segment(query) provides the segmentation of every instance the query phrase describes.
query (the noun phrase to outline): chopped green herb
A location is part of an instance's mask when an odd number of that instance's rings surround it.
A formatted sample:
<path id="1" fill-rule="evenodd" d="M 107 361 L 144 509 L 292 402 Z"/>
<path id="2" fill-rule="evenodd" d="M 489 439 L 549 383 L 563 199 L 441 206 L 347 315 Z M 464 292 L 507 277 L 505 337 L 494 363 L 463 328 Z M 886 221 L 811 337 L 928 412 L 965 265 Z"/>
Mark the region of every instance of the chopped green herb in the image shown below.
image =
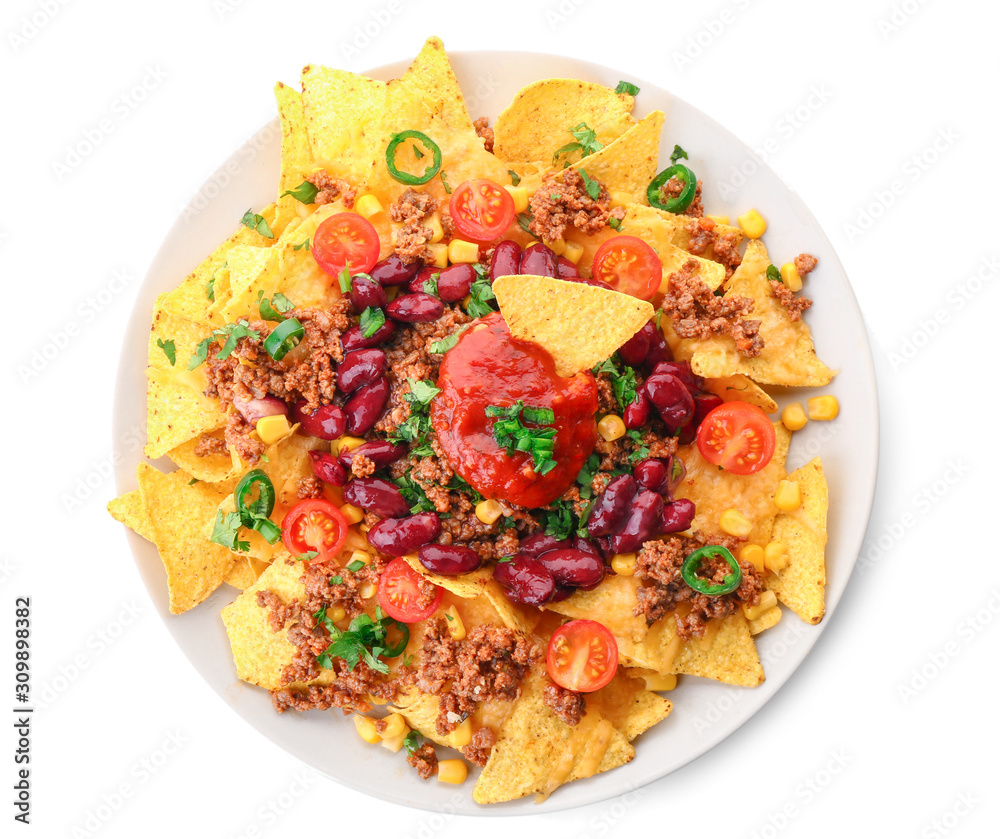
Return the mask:
<path id="1" fill-rule="evenodd" d="M 766 270 L 766 278 L 771 281 L 781 282 L 782 280 L 779 269 L 775 265 L 769 264 Z"/>
<path id="2" fill-rule="evenodd" d="M 530 229 L 530 225 L 534 220 L 533 214 L 526 212 L 522 212 L 517 215 L 517 221 L 520 228 L 526 233 L 530 235 L 534 235 Z"/>
<path id="3" fill-rule="evenodd" d="M 554 456 L 554 441 L 557 431 L 551 424 L 555 419 L 552 409 L 524 405 L 521 399 L 514 404 L 506 407 L 491 405 L 486 408 L 486 416 L 495 419 L 492 434 L 498 445 L 505 449 L 509 457 L 516 451 L 526 452 L 531 458 L 533 471 L 540 475 L 546 474 L 556 466 Z M 529 427 L 524 425 L 524 421 L 528 422 L 540 427 Z"/>
<path id="4" fill-rule="evenodd" d="M 422 737 L 416 730 L 412 730 L 403 738 L 403 744 L 407 751 L 408 755 L 413 755 L 421 745 Z M 404 658 L 404 666 L 409 666 L 405 660 Z"/>
<path id="5" fill-rule="evenodd" d="M 318 555 L 318 551 L 307 551 L 294 557 L 296 560 L 305 561 L 309 561 L 313 559 Z"/>
<path id="6" fill-rule="evenodd" d="M 622 364 L 620 369 L 612 357 L 593 367 L 592 373 L 597 374 L 604 373 L 608 375 L 615 396 L 621 410 L 624 411 L 626 407 L 636 401 L 637 397 L 636 390 L 637 386 L 635 370 L 630 366 Z"/>
<path id="7" fill-rule="evenodd" d="M 577 150 L 581 150 L 581 156 L 585 157 L 598 151 L 604 146 L 597 140 L 596 131 L 590 128 L 584 121 L 568 131 L 577 141 L 565 145 L 556 151 L 553 156 L 553 163 L 556 163 L 559 157 Z"/>
<path id="8" fill-rule="evenodd" d="M 413 407 L 420 409 L 426 409 L 429 405 L 431 400 L 441 392 L 430 380 L 417 380 L 408 376 L 407 381 L 410 386 L 410 392 L 404 395 L 404 399 Z"/>
<path id="9" fill-rule="evenodd" d="M 172 339 L 164 341 L 163 339 L 157 339 L 157 346 L 162 349 L 172 367 L 176 362 L 176 347 L 175 343 Z"/>
<path id="10" fill-rule="evenodd" d="M 271 299 L 269 299 L 263 296 L 263 291 L 258 291 L 259 313 L 262 319 L 269 321 L 274 321 L 281 322 L 286 320 L 285 314 L 295 308 L 294 304 L 286 297 L 279 292 L 275 293 Z"/>
<path id="11" fill-rule="evenodd" d="M 200 480 L 196 478 L 192 478 L 188 483 L 189 487 L 195 484 L 200 482 Z"/>
<path id="12" fill-rule="evenodd" d="M 346 570 L 355 573 L 365 566 L 364 562 L 360 560 L 355 560 L 350 563 L 346 566 Z"/>
<path id="13" fill-rule="evenodd" d="M 436 296 L 439 294 L 438 287 L 438 280 L 440 276 L 440 272 L 434 272 L 423 284 L 423 292 Z"/>
<path id="14" fill-rule="evenodd" d="M 644 444 L 641 432 L 633 429 L 628 431 L 627 435 L 637 446 L 636 450 L 629 455 L 629 463 L 633 465 L 639 461 L 649 457 L 649 448 Z"/>
<path id="15" fill-rule="evenodd" d="M 208 338 L 204 339 L 197 345 L 196 350 L 189 361 L 188 369 L 193 370 L 207 360 L 209 347 L 215 341 L 221 338 L 226 339 L 222 348 L 215 357 L 220 360 L 226 359 L 236 347 L 239 339 L 247 338 L 260 341 L 260 333 L 250 328 L 248 322 L 243 318 L 234 323 L 229 323 L 222 327 L 214 330 Z"/>
<path id="16" fill-rule="evenodd" d="M 583 169 L 579 169 L 578 171 L 584 182 L 585 189 L 590 198 L 595 201 L 599 198 L 601 190 L 601 186 L 600 182 L 589 177 Z"/>
<path id="17" fill-rule="evenodd" d="M 341 292 L 346 295 L 350 294 L 352 290 L 352 286 L 351 273 L 349 268 L 345 266 L 338 275 L 338 281 Z"/>
<path id="18" fill-rule="evenodd" d="M 343 585 L 344 581 L 343 576 L 337 575 L 330 578 L 330 585 Z"/>
<path id="19" fill-rule="evenodd" d="M 304 249 L 311 252 L 311 237 L 307 237 L 307 238 L 297 245 L 292 248 L 296 251 Z"/>
<path id="20" fill-rule="evenodd" d="M 317 187 L 308 180 L 304 180 L 299 186 L 292 190 L 287 190 L 282 193 L 280 197 L 290 195 L 302 203 L 307 204 L 313 203 L 319 191 Z"/>
<path id="21" fill-rule="evenodd" d="M 623 80 L 620 81 L 615 89 L 616 94 L 626 93 L 632 96 L 636 96 L 639 92 L 639 87 L 632 83 Z"/>
<path id="22" fill-rule="evenodd" d="M 608 226 L 617 231 L 621 228 L 622 220 L 612 216 L 608 220 Z"/>
<path id="23" fill-rule="evenodd" d="M 687 152 L 683 148 L 676 144 L 670 157 L 671 163 L 676 163 L 680 159 L 689 159 Z"/>
<path id="24" fill-rule="evenodd" d="M 248 552 L 250 547 L 249 542 L 239 540 L 238 535 L 242 525 L 241 517 L 238 512 L 223 513 L 220 508 L 217 513 L 210 541 L 223 546 L 234 552 Z"/>
<path id="25" fill-rule="evenodd" d="M 268 238 L 274 238 L 274 235 L 263 216 L 254 213 L 249 208 L 239 222 L 245 226 L 255 231 Z"/>
<path id="26" fill-rule="evenodd" d="M 512 186 L 518 186 L 521 180 L 521 176 L 514 171 L 509 169 L 508 173 L 511 177 L 512 182 Z"/>
<path id="27" fill-rule="evenodd" d="M 446 173 L 442 170 L 440 174 L 440 177 L 446 193 L 451 195 L 452 189 L 446 178 Z"/>
<path id="28" fill-rule="evenodd" d="M 368 338 L 375 334 L 385 323 L 385 316 L 382 309 L 374 307 L 367 307 L 361 314 L 359 321 L 361 332 L 363 337 Z"/>
<path id="29" fill-rule="evenodd" d="M 215 284 L 218 272 L 228 266 L 228 261 L 227 261 L 213 271 L 212 275 L 207 282 L 206 287 L 206 294 L 210 302 L 215 302 Z"/>
<path id="30" fill-rule="evenodd" d="M 466 310 L 469 316 L 475 318 L 482 317 L 494 313 L 497 309 L 491 304 L 496 298 L 489 280 L 485 278 L 480 278 L 473 283 L 470 290 L 470 300 Z"/>
<path id="31" fill-rule="evenodd" d="M 430 344 L 427 350 L 433 354 L 443 354 L 454 347 L 463 333 L 468 328 L 469 324 L 465 324 L 458 330 L 445 338 Z"/>
<path id="32" fill-rule="evenodd" d="M 326 650 L 316 658 L 318 664 L 325 669 L 332 669 L 332 658 L 342 658 L 349 668 L 352 672 L 359 662 L 363 661 L 375 672 L 387 675 L 389 667 L 382 658 L 393 658 L 402 654 L 409 639 L 409 629 L 405 624 L 383 614 L 380 608 L 376 608 L 376 619 L 363 612 L 351 621 L 347 630 L 340 630 L 326 614 L 326 609 L 322 608 L 313 615 L 316 622 L 326 628 L 332 640 Z M 390 645 L 388 639 L 388 629 L 396 629 L 402 635 L 395 644 Z"/>

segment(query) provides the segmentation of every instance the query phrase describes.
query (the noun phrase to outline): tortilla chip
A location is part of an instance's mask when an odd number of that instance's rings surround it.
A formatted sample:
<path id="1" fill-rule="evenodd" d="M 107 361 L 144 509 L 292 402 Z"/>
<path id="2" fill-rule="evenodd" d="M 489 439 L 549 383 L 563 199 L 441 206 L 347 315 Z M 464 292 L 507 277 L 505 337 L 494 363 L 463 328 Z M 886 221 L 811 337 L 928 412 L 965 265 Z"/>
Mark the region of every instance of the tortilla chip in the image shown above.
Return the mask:
<path id="1" fill-rule="evenodd" d="M 779 606 L 775 606 L 766 611 L 758 617 L 748 622 L 751 634 L 755 636 L 761 632 L 776 625 L 781 621 L 783 613 Z"/>
<path id="2" fill-rule="evenodd" d="M 742 401 L 760 408 L 770 415 L 779 409 L 774 399 L 754 382 L 742 374 L 733 375 L 715 379 L 705 379 L 704 388 L 709 391 L 716 394 L 726 402 L 733 401 Z"/>
<path id="3" fill-rule="evenodd" d="M 636 123 L 630 114 L 635 100 L 628 94 L 617 94 L 611 89 L 599 84 L 572 79 L 545 79 L 529 85 L 518 92 L 512 102 L 497 118 L 494 128 L 494 153 L 499 160 L 514 168 L 532 163 L 552 167 L 555 152 L 566 145 L 576 141 L 570 130 L 583 123 L 596 132 L 597 140 L 606 147 Z M 576 162 L 581 155 L 579 150 L 559 156 L 558 167 Z"/>
<path id="4" fill-rule="evenodd" d="M 152 542 L 154 537 L 151 523 L 140 491 L 136 489 L 111 500 L 108 504 L 107 508 L 112 517 L 129 528 L 148 541 Z"/>
<path id="5" fill-rule="evenodd" d="M 647 213 L 656 215 L 659 219 L 662 227 L 671 243 L 687 252 L 692 252 L 692 230 L 697 219 L 688 215 L 672 213 L 668 211 L 653 207 L 647 207 Z M 742 242 L 744 235 L 740 227 L 726 224 L 716 223 L 713 229 L 718 235 L 731 238 L 736 247 Z M 714 255 L 711 249 L 707 249 L 702 255 L 709 259 L 713 259 Z M 639 212 L 636 208 L 630 208 L 630 212 Z"/>
<path id="6" fill-rule="evenodd" d="M 610 193 L 624 193 L 631 196 L 630 200 L 642 204 L 647 204 L 646 191 L 657 172 L 660 136 L 664 118 L 663 111 L 652 112 L 604 148 L 573 164 L 571 168 L 584 170 L 589 177 L 594 178 L 604 184 Z"/>
<path id="7" fill-rule="evenodd" d="M 820 458 L 816 457 L 804 466 L 788 475 L 788 480 L 798 481 L 802 505 L 796 511 L 780 513 L 775 520 L 771 540 L 784 543 L 788 551 L 788 565 L 776 576 L 769 577 L 768 584 L 780 601 L 789 607 L 802 619 L 813 624 L 820 623 L 825 613 L 825 598 L 824 593 L 826 581 L 825 552 L 827 533 L 828 490 Z"/>
<path id="8" fill-rule="evenodd" d="M 683 645 L 674 663 L 676 673 L 703 677 L 734 685 L 752 687 L 763 683 L 765 676 L 746 618 L 740 612 L 726 618 L 722 623 L 709 650 L 702 649 L 702 645 L 695 639 Z"/>
<path id="9" fill-rule="evenodd" d="M 646 324 L 655 312 L 651 304 L 625 294 L 581 283 L 529 275 L 514 275 L 497 278 L 493 286 L 501 311 L 514 337 L 540 344 L 552 355 L 556 363 L 556 374 L 566 377 L 590 368 L 607 358 Z"/>
<path id="10" fill-rule="evenodd" d="M 242 591 L 246 590 L 256 582 L 263 570 L 270 566 L 249 558 L 238 558 L 225 578 L 224 582 Z M 261 568 L 259 573 L 255 568 L 255 564 Z"/>
<path id="11" fill-rule="evenodd" d="M 212 454 L 201 456 L 195 454 L 195 449 L 201 441 L 201 434 L 198 438 L 192 439 L 170 450 L 166 454 L 176 465 L 197 480 L 217 484 L 231 479 L 234 475 L 233 460 L 229 453 L 223 454 Z M 209 435 L 221 440 L 223 436 L 220 430 Z"/>
<path id="12" fill-rule="evenodd" d="M 220 500 L 220 491 L 206 483 L 190 483 L 191 477 L 180 470 L 165 475 L 146 463 L 140 463 L 137 469 L 139 488 L 150 522 L 150 530 L 166 571 L 169 594 L 169 607 L 172 614 L 180 614 L 197 605 L 207 598 L 226 577 L 236 558 L 228 549 L 205 540 L 202 534 L 204 522 L 213 518 Z"/>

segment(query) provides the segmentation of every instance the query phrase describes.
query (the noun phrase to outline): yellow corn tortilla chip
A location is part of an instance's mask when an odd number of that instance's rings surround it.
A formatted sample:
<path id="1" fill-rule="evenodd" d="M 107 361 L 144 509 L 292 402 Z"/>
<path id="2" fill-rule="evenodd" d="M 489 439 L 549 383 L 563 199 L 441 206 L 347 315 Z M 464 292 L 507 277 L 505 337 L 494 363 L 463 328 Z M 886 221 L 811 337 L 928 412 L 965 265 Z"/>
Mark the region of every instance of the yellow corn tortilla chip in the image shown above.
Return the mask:
<path id="1" fill-rule="evenodd" d="M 166 571 L 169 594 L 169 607 L 172 614 L 180 614 L 197 605 L 207 598 L 225 578 L 234 564 L 235 556 L 225 547 L 203 540 L 202 529 L 205 521 L 213 517 L 220 500 L 220 491 L 208 483 L 190 483 L 191 477 L 180 470 L 165 475 L 144 462 L 137 467 L 138 486 L 150 521 L 150 530 Z"/>
<path id="2" fill-rule="evenodd" d="M 642 218 L 658 217 L 660 226 L 665 232 L 670 242 L 676 246 L 687 252 L 692 253 L 692 223 L 698 220 L 693 217 L 682 214 L 676 214 L 654 207 L 641 208 L 629 206 L 628 212 Z M 734 244 L 738 246 L 742 242 L 744 235 L 740 227 L 726 224 L 716 223 L 714 231 L 721 236 L 731 237 Z M 714 255 L 710 249 L 703 253 L 696 254 L 713 260 Z"/>
<path id="3" fill-rule="evenodd" d="M 198 480 L 218 484 L 231 479 L 234 475 L 234 467 L 232 457 L 228 454 L 212 454 L 201 456 L 195 454 L 195 449 L 199 443 L 202 435 L 190 440 L 170 450 L 166 454 L 177 466 Z M 223 439 L 222 431 L 216 431 L 208 435 Z"/>
<path id="4" fill-rule="evenodd" d="M 739 612 L 724 619 L 709 650 L 705 651 L 695 638 L 682 646 L 674 663 L 676 673 L 703 677 L 734 685 L 752 687 L 763 683 L 765 676 L 746 618 Z"/>
<path id="5" fill-rule="evenodd" d="M 570 129 L 583 123 L 596 132 L 597 141 L 607 146 L 636 123 L 630 114 L 635 100 L 628 94 L 615 94 L 613 90 L 599 84 L 573 79 L 545 79 L 529 85 L 518 92 L 511 103 L 497 118 L 494 128 L 494 155 L 508 166 L 515 168 L 532 163 L 547 167 L 553 166 L 553 156 L 560 148 L 576 141 Z M 579 150 L 560 155 L 558 167 L 576 162 L 581 155 Z"/>
<path id="6" fill-rule="evenodd" d="M 783 612 L 779 606 L 775 606 L 754 619 L 748 621 L 751 634 L 755 636 L 761 632 L 778 624 L 782 618 Z"/>
<path id="7" fill-rule="evenodd" d="M 129 528 L 151 543 L 154 539 L 152 527 L 140 490 L 136 489 L 115 498 L 108 503 L 107 508 L 112 517 Z"/>
<path id="8" fill-rule="evenodd" d="M 760 408 L 769 414 L 777 412 L 778 406 L 774 399 L 754 382 L 742 374 L 733 375 L 715 379 L 705 379 L 704 388 L 717 395 L 725 401 L 742 401 Z"/>
<path id="9" fill-rule="evenodd" d="M 651 304 L 625 294 L 586 284 L 529 275 L 515 275 L 498 278 L 493 286 L 500 309 L 514 337 L 540 344 L 554 357 L 558 376 L 569 376 L 592 367 L 607 358 L 648 322 L 654 311 Z"/>
<path id="10" fill-rule="evenodd" d="M 804 466 L 788 475 L 788 480 L 798 481 L 801 499 L 801 506 L 796 511 L 779 513 L 774 523 L 771 539 L 784 543 L 788 552 L 788 565 L 775 577 L 769 577 L 768 584 L 780 600 L 805 621 L 815 624 L 821 621 L 825 613 L 825 586 L 826 582 L 825 549 L 827 533 L 828 490 L 820 458 L 816 457 Z"/>
<path id="11" fill-rule="evenodd" d="M 256 582 L 262 572 L 270 566 L 248 557 L 249 558 L 238 558 L 225 578 L 224 582 L 242 591 L 246 590 Z"/>
<path id="12" fill-rule="evenodd" d="M 604 148 L 574 163 L 571 168 L 584 170 L 589 177 L 597 179 L 604 184 L 610 193 L 623 193 L 630 196 L 630 200 L 642 204 L 647 204 L 646 189 L 657 173 L 660 135 L 664 119 L 664 112 L 656 110 L 649 114 Z"/>

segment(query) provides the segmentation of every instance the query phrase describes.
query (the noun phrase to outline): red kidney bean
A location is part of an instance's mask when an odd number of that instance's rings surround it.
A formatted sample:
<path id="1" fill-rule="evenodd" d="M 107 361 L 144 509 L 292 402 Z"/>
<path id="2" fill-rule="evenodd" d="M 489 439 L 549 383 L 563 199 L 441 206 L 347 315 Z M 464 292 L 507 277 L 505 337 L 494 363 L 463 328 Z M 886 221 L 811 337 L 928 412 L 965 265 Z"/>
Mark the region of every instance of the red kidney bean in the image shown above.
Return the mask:
<path id="1" fill-rule="evenodd" d="M 391 482 L 377 478 L 354 478 L 345 484 L 343 496 L 346 502 L 386 518 L 397 518 L 407 516 L 410 511 L 410 506 L 404 498 L 399 488 Z"/>
<path id="2" fill-rule="evenodd" d="M 651 320 L 629 339 L 618 351 L 619 356 L 625 364 L 635 367 L 643 363 L 647 356 L 656 326 Z"/>
<path id="3" fill-rule="evenodd" d="M 422 565 L 429 571 L 433 573 L 448 576 L 454 576 L 471 572 L 478 569 L 482 563 L 482 559 L 478 552 L 471 548 L 459 545 L 426 544 L 418 550 L 418 557 Z"/>
<path id="4" fill-rule="evenodd" d="M 600 536 L 595 541 L 605 560 L 611 558 L 615 553 L 611 545 L 611 536 Z"/>
<path id="5" fill-rule="evenodd" d="M 321 406 L 311 413 L 305 412 L 306 401 L 300 401 L 293 404 L 291 412 L 293 421 L 300 424 L 300 430 L 303 434 L 326 440 L 337 439 L 345 433 L 347 426 L 346 415 L 340 407 L 332 405 Z"/>
<path id="6" fill-rule="evenodd" d="M 458 263 L 442 270 L 438 280 L 438 295 L 442 301 L 452 303 L 460 301 L 468 295 L 472 285 L 478 276 L 476 270 L 468 263 Z"/>
<path id="7" fill-rule="evenodd" d="M 411 263 L 405 263 L 395 254 L 379 262 L 368 272 L 371 278 L 383 286 L 395 286 L 402 285 L 410 281 L 422 267 L 422 262 L 418 260 Z"/>
<path id="8" fill-rule="evenodd" d="M 590 554 L 603 560 L 603 555 L 595 542 L 589 539 L 576 535 L 573 539 L 572 546 L 575 550 Z"/>
<path id="9" fill-rule="evenodd" d="M 561 279 L 575 279 L 580 277 L 577 265 L 567 258 L 560 255 L 557 259 L 557 277 Z"/>
<path id="10" fill-rule="evenodd" d="M 574 587 L 564 586 L 556 584 L 553 596 L 549 599 L 548 603 L 555 603 L 569 598 L 575 591 Z"/>
<path id="11" fill-rule="evenodd" d="M 601 536 L 615 532 L 627 518 L 629 506 L 636 495 L 637 489 L 635 480 L 631 475 L 625 474 L 612 479 L 594 502 L 587 524 L 588 533 L 592 536 Z"/>
<path id="12" fill-rule="evenodd" d="M 498 562 L 494 570 L 493 577 L 505 587 L 510 599 L 530 605 L 542 605 L 550 601 L 554 595 L 556 584 L 550 572 L 536 559 L 515 553 L 510 559 Z"/>
<path id="13" fill-rule="evenodd" d="M 350 296 L 352 307 L 355 313 L 359 313 L 370 307 L 377 308 L 386 307 L 387 299 L 384 288 L 372 279 L 360 275 L 352 278 L 351 291 Z"/>
<path id="14" fill-rule="evenodd" d="M 630 506 L 627 519 L 618 531 L 611 535 L 611 546 L 616 553 L 630 553 L 638 550 L 644 542 L 656 537 L 661 526 L 664 506 L 660 495 L 649 490 L 644 490 L 637 495 Z"/>
<path id="15" fill-rule="evenodd" d="M 422 292 L 417 292 L 397 297 L 386 306 L 386 314 L 395 320 L 407 323 L 422 323 L 434 321 L 444 313 L 444 304 L 438 297 Z"/>
<path id="16" fill-rule="evenodd" d="M 521 255 L 519 273 L 555 278 L 557 274 L 557 261 L 555 253 L 548 247 L 539 241 L 525 248 Z"/>
<path id="17" fill-rule="evenodd" d="M 696 512 L 694 503 L 688 499 L 682 498 L 664 505 L 662 515 L 659 532 L 661 534 L 673 533 L 686 530 L 691 526 Z"/>
<path id="18" fill-rule="evenodd" d="M 623 413 L 623 421 L 627 429 L 636 429 L 640 428 L 648 422 L 651 408 L 649 401 L 645 393 L 642 389 L 637 389 L 636 394 L 636 399 L 628 405 L 626 407 Z"/>
<path id="19" fill-rule="evenodd" d="M 655 368 L 657 364 L 667 361 L 671 361 L 673 357 L 672 353 L 661 331 L 653 325 L 653 332 L 651 335 L 650 346 L 643 364 L 646 369 L 651 370 Z"/>
<path id="20" fill-rule="evenodd" d="M 505 240 L 500 242 L 495 246 L 489 267 L 489 276 L 491 284 L 499 276 L 515 275 L 519 273 L 519 268 L 522 251 L 521 246 L 512 240 Z"/>
<path id="21" fill-rule="evenodd" d="M 385 374 L 387 363 L 386 354 L 380 349 L 373 348 L 358 350 L 347 353 L 337 367 L 337 388 L 346 394 L 351 393 L 364 385 L 369 385 Z"/>
<path id="22" fill-rule="evenodd" d="M 672 374 L 664 372 L 654 372 L 647 379 L 644 386 L 645 391 L 651 403 L 656 407 L 667 426 L 679 428 L 688 424 L 694 416 L 694 400 L 682 381 Z"/>
<path id="23" fill-rule="evenodd" d="M 407 285 L 407 288 L 410 293 L 422 292 L 431 293 L 425 289 L 425 283 L 435 274 L 439 274 L 442 269 L 432 266 L 424 266 L 417 274 Z"/>
<path id="24" fill-rule="evenodd" d="M 387 441 L 377 440 L 367 442 L 355 448 L 344 449 L 339 453 L 338 461 L 345 470 L 351 470 L 353 466 L 353 461 L 356 456 L 362 455 L 373 463 L 376 468 L 382 468 L 390 465 L 407 453 L 408 447 L 403 444 L 394 444 Z"/>
<path id="25" fill-rule="evenodd" d="M 363 434 L 370 430 L 380 415 L 388 400 L 390 387 L 386 378 L 382 377 L 371 384 L 360 387 L 353 394 L 344 406 L 344 413 L 347 419 L 347 430 L 350 434 L 358 436 Z"/>
<path id="26" fill-rule="evenodd" d="M 563 585 L 580 586 L 587 586 L 600 582 L 604 575 L 604 565 L 603 560 L 584 552 L 570 548 L 550 551 L 543 554 L 536 559 L 548 570 L 556 582 Z"/>
<path id="27" fill-rule="evenodd" d="M 341 335 L 341 344 L 344 352 L 346 353 L 361 349 L 366 349 L 382 345 L 388 341 L 394 334 L 396 327 L 392 320 L 388 320 L 374 333 L 368 337 L 364 337 L 359 325 L 354 325 Z"/>
<path id="28" fill-rule="evenodd" d="M 722 404 L 724 400 L 716 394 L 707 392 L 699 392 L 694 395 L 695 409 L 692 423 L 695 427 L 699 426 L 710 411 Z"/>
<path id="29" fill-rule="evenodd" d="M 347 480 L 346 470 L 330 452 L 325 451 L 311 450 L 309 455 L 314 475 L 322 481 L 337 487 L 343 487 Z"/>
<path id="30" fill-rule="evenodd" d="M 544 533 L 537 533 L 523 539 L 520 544 L 519 553 L 531 557 L 536 558 L 549 551 L 572 547 L 572 542 L 569 538 L 565 539 L 559 540 L 552 536 Z"/>
<path id="31" fill-rule="evenodd" d="M 267 396 L 267 397 L 245 400 L 237 398 L 233 398 L 233 405 L 248 423 L 255 424 L 260 419 L 267 416 L 281 415 L 288 416 L 289 409 L 286 403 L 277 397 Z"/>
<path id="32" fill-rule="evenodd" d="M 648 458 L 636 463 L 633 473 L 637 483 L 641 488 L 662 494 L 666 492 L 668 480 L 668 466 L 663 460 Z"/>
<path id="33" fill-rule="evenodd" d="M 700 391 L 704 383 L 704 379 L 694 374 L 689 361 L 664 361 L 656 365 L 652 372 L 655 373 L 668 373 L 673 375 L 681 381 L 693 396 Z"/>
<path id="34" fill-rule="evenodd" d="M 441 529 L 440 516 L 434 512 L 423 512 L 403 518 L 386 518 L 374 525 L 367 533 L 368 542 L 380 552 L 394 556 L 400 556 L 410 553 L 431 542 L 439 535 Z"/>

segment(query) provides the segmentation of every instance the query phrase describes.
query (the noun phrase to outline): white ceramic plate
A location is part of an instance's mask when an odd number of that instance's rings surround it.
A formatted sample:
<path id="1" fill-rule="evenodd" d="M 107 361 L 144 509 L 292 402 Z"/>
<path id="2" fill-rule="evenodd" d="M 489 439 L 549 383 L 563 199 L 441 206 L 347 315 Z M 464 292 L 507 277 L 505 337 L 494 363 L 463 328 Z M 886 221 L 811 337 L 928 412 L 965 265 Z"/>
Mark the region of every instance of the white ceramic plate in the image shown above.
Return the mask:
<path id="1" fill-rule="evenodd" d="M 640 85 L 636 116 L 659 107 L 667 116 L 661 147 L 661 168 L 677 143 L 689 152 L 691 169 L 704 181 L 704 205 L 710 213 L 736 215 L 753 205 L 770 223 L 764 240 L 777 261 L 786 261 L 802 251 L 817 255 L 820 265 L 806 290 L 816 303 L 807 316 L 820 357 L 840 374 L 823 392 L 837 396 L 843 411 L 835 423 L 811 423 L 794 437 L 789 458 L 789 471 L 821 454 L 830 488 L 827 613 L 819 627 L 808 626 L 787 610 L 783 622 L 757 638 L 767 682 L 755 689 L 739 689 L 685 676 L 670 695 L 675 707 L 670 717 L 636 740 L 636 758 L 625 767 L 562 787 L 546 803 L 536 806 L 530 798 L 482 809 L 471 801 L 471 781 L 461 788 L 421 781 L 399 756 L 362 742 L 341 712 L 277 715 L 266 691 L 238 682 L 219 611 L 236 593 L 225 585 L 204 604 L 181 617 L 168 614 L 165 573 L 153 546 L 131 533 L 132 548 L 139 570 L 164 623 L 196 669 L 232 708 L 264 735 L 309 766 L 340 783 L 382 799 L 422 809 L 489 815 L 538 814 L 593 803 L 659 779 L 711 749 L 761 709 L 796 669 L 831 620 L 862 545 L 874 494 L 878 450 L 878 406 L 873 364 L 864 323 L 849 282 L 828 240 L 800 199 L 744 144 L 701 112 L 648 81 L 591 63 L 537 54 L 494 51 L 450 55 L 473 116 L 496 117 L 523 85 L 548 76 L 579 78 L 614 86 L 623 78 Z M 230 233 L 248 206 L 259 209 L 276 198 L 281 132 L 276 118 L 242 147 L 208 181 L 170 231 L 152 265 L 130 321 L 119 372 L 114 429 L 120 493 L 135 487 L 136 452 L 125 445 L 134 429 L 144 428 L 146 343 L 154 298 L 177 284 Z M 738 194 L 739 206 L 728 204 L 719 188 L 735 167 L 753 174 Z M 387 79 L 401 75 L 407 62 L 372 70 L 371 76 Z M 787 393 L 779 399 L 803 399 L 803 394 Z"/>

